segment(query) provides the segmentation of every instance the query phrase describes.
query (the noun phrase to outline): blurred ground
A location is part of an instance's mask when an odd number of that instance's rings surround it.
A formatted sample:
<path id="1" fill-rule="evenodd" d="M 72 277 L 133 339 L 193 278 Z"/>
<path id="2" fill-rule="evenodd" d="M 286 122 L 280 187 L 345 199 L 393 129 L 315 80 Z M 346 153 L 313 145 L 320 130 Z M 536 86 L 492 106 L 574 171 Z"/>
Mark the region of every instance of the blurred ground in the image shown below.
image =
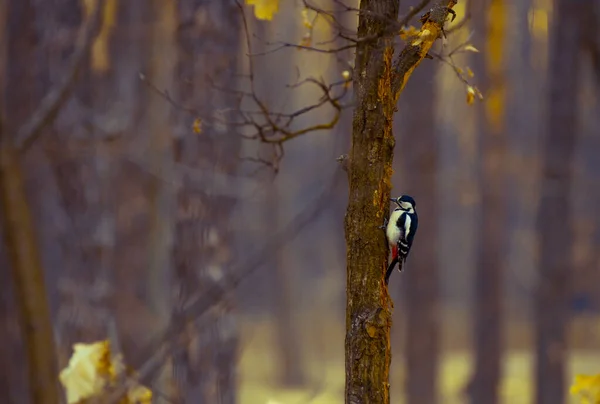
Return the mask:
<path id="1" fill-rule="evenodd" d="M 344 325 L 311 321 L 305 317 L 303 331 L 303 352 L 309 347 L 317 347 L 303 356 L 307 369 L 306 374 L 310 385 L 303 389 L 283 389 L 278 387 L 276 354 L 273 323 L 268 319 L 257 320 L 243 324 L 244 343 L 240 348 L 240 404 L 320 404 L 343 403 L 344 379 Z M 444 314 L 443 340 L 444 352 L 440 375 L 441 402 L 445 404 L 461 404 L 467 402 L 462 394 L 471 372 L 471 357 L 468 347 L 458 345 L 456 341 L 468 341 L 468 316 L 455 312 Z M 524 321 L 512 321 L 507 334 L 507 343 L 509 347 L 504 364 L 504 375 L 501 393 L 504 404 L 527 404 L 532 402 L 533 382 L 530 375 L 533 369 L 532 352 L 528 347 L 531 336 L 531 325 Z M 599 347 L 600 317 L 576 318 L 571 328 L 570 381 L 576 373 L 600 373 L 600 351 Z M 391 402 L 400 404 L 404 403 L 401 391 L 403 379 L 402 359 L 401 355 L 402 341 L 393 341 Z"/>

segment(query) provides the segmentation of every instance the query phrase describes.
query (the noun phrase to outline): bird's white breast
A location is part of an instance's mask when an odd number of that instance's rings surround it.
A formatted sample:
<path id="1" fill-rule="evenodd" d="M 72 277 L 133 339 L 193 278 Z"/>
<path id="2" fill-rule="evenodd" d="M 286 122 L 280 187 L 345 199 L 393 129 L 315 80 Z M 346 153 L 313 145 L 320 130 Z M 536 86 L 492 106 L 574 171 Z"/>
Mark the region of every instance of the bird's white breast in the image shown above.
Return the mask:
<path id="1" fill-rule="evenodd" d="M 397 227 L 397 222 L 400 216 L 402 215 L 403 211 L 399 210 L 394 210 L 391 215 L 386 229 L 386 233 L 388 241 L 391 245 L 395 245 L 399 239 L 401 235 L 401 228 Z"/>

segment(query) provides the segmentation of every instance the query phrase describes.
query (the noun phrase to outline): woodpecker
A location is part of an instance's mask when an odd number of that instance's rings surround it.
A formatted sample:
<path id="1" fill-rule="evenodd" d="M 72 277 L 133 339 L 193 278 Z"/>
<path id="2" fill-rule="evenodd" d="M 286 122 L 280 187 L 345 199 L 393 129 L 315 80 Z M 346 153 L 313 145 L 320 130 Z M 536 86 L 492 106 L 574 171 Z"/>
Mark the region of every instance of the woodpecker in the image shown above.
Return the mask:
<path id="1" fill-rule="evenodd" d="M 392 260 L 387 269 L 385 277 L 385 283 L 388 284 L 390 276 L 396 264 L 401 260 L 402 262 L 398 269 L 400 272 L 410 251 L 418 226 L 418 216 L 416 210 L 416 203 L 412 197 L 407 195 L 402 195 L 401 197 L 389 199 L 397 205 L 392 213 L 389 220 L 386 225 L 386 234 L 389 245 L 392 252 Z"/>

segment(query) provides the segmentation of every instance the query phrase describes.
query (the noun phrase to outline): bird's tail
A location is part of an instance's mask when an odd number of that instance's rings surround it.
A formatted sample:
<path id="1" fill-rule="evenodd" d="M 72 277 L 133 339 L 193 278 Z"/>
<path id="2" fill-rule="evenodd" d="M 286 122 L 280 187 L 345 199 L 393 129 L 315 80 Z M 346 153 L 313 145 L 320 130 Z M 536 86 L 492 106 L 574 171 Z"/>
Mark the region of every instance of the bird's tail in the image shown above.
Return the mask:
<path id="1" fill-rule="evenodd" d="M 399 257 L 398 262 L 398 272 L 402 272 L 405 268 L 406 262 L 406 257 Z"/>
<path id="2" fill-rule="evenodd" d="M 392 273 L 395 266 L 399 261 L 399 260 L 397 256 L 393 258 L 387 269 L 385 276 L 385 284 L 388 285 L 391 274 Z"/>

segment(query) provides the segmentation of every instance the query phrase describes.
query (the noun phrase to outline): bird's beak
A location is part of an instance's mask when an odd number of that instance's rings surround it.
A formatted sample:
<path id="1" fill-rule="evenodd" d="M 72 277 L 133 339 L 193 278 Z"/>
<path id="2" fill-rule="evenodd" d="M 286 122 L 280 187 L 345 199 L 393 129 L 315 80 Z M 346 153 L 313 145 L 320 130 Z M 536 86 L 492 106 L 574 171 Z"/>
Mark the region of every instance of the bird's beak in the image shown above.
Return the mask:
<path id="1" fill-rule="evenodd" d="M 396 202 L 396 198 L 390 198 L 390 201 L 395 202 Z"/>

